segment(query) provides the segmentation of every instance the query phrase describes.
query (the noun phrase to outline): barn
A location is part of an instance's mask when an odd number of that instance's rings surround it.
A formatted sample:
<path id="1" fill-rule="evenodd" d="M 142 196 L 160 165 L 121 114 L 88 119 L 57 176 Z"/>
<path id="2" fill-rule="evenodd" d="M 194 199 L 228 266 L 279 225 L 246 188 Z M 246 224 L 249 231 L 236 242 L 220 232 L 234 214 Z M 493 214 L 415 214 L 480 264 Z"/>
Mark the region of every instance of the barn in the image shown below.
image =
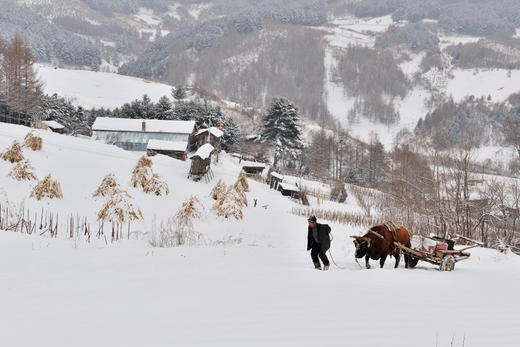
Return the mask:
<path id="1" fill-rule="evenodd" d="M 194 121 L 166 120 L 117 118 L 97 117 L 92 127 L 92 138 L 109 144 L 113 144 L 126 150 L 135 151 L 147 151 L 149 140 L 157 140 L 178 143 L 182 142 L 186 144 L 187 151 L 191 150 L 194 145 L 194 141 L 196 130 Z"/>
<path id="2" fill-rule="evenodd" d="M 157 154 L 161 154 L 169 156 L 173 158 L 185 161 L 187 158 L 187 149 L 188 143 L 183 141 L 174 142 L 172 141 L 165 141 L 152 139 L 148 141 L 147 150 L 147 156 L 153 156 Z"/>

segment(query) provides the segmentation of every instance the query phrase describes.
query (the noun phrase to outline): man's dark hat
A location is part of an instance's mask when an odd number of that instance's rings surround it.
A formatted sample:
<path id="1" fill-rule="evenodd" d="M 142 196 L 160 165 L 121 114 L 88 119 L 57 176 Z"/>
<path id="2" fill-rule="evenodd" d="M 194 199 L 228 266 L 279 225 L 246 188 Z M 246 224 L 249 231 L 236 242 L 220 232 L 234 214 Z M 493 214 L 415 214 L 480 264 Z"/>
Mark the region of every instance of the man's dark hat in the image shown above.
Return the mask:
<path id="1" fill-rule="evenodd" d="M 308 219 L 309 222 L 313 222 L 315 223 L 317 222 L 317 218 L 313 215 L 311 215 Z"/>

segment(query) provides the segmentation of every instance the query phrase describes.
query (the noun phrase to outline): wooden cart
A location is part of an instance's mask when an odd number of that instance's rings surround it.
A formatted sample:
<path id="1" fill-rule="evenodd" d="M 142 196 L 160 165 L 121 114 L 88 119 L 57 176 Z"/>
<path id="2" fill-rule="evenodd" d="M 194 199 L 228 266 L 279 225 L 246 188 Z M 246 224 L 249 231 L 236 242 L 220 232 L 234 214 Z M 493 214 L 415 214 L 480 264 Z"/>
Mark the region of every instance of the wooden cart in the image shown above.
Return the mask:
<path id="1" fill-rule="evenodd" d="M 439 266 L 440 271 L 453 271 L 456 263 L 469 258 L 471 254 L 466 252 L 469 249 L 479 246 L 480 245 L 473 245 L 457 250 L 436 250 L 432 252 L 425 252 L 407 247 L 396 241 L 394 241 L 394 245 L 400 249 L 400 252 L 410 256 L 410 260 L 408 264 L 411 268 L 415 267 L 419 260 L 425 261 Z"/>

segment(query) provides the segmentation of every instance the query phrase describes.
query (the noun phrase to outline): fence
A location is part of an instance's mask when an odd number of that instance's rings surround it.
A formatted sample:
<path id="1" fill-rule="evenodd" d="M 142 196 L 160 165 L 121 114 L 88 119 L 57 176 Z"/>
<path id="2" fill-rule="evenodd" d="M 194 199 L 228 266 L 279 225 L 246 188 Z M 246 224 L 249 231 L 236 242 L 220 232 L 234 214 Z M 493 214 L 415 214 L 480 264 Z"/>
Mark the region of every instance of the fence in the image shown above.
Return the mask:
<path id="1" fill-rule="evenodd" d="M 65 218 L 61 219 L 59 214 L 42 209 L 33 212 L 29 209 L 22 207 L 18 210 L 13 210 L 12 206 L 0 205 L 0 230 L 11 231 L 30 235 L 35 234 L 56 238 L 63 233 L 63 238 L 84 238 L 89 244 L 93 238 L 100 240 L 104 240 L 105 243 L 117 241 L 124 238 L 125 225 L 122 223 L 108 223 L 106 226 L 104 221 L 96 221 L 94 230 L 92 227 L 88 217 L 71 214 L 67 214 Z M 130 239 L 131 232 L 130 227 L 130 223 L 127 223 L 126 237 Z M 107 237 L 106 229 L 108 229 L 108 240 Z"/>

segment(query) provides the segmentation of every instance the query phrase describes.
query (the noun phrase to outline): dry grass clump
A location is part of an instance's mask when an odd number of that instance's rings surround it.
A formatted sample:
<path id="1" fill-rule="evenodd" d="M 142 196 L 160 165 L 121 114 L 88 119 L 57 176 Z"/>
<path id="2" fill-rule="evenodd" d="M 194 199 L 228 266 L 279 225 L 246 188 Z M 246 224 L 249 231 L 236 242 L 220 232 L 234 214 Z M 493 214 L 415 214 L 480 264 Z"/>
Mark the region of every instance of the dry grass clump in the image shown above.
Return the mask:
<path id="1" fill-rule="evenodd" d="M 138 161 L 132 172 L 131 184 L 134 188 L 141 187 L 145 193 L 150 194 L 154 194 L 158 196 L 165 195 L 169 195 L 169 188 L 166 182 L 157 174 L 153 172 L 152 167 L 152 161 L 148 158 L 146 156 L 142 156 Z"/>
<path id="2" fill-rule="evenodd" d="M 216 215 L 221 216 L 227 218 L 233 217 L 237 220 L 242 220 L 243 216 L 242 208 L 245 206 L 243 197 L 235 187 L 229 186 L 223 194 L 221 194 L 213 206 L 212 210 Z"/>
<path id="3" fill-rule="evenodd" d="M 189 227 L 193 227 L 193 219 L 200 219 L 203 211 L 204 211 L 204 207 L 200 201 L 197 196 L 190 196 L 190 198 L 186 199 L 183 203 L 181 207 L 177 212 L 175 216 L 178 224 Z"/>
<path id="4" fill-rule="evenodd" d="M 100 184 L 92 196 L 95 197 L 107 197 L 112 195 L 116 190 L 119 191 L 121 190 L 116 178 L 115 174 L 111 173 L 105 176 Z"/>
<path id="5" fill-rule="evenodd" d="M 117 223 L 122 223 L 135 220 L 144 219 L 140 209 L 134 207 L 131 202 L 132 198 L 126 191 L 116 189 L 113 191 L 97 214 L 99 220 Z"/>
<path id="6" fill-rule="evenodd" d="M 211 192 L 210 191 L 210 195 L 214 200 L 218 200 L 219 197 L 224 193 L 225 193 L 227 188 L 225 183 L 220 179 L 213 188 Z"/>
<path id="7" fill-rule="evenodd" d="M 378 217 L 368 217 L 362 214 L 358 213 L 353 213 L 345 211 L 334 210 L 330 210 L 311 208 L 298 208 L 294 207 L 291 212 L 295 215 L 307 217 L 311 215 L 315 215 L 319 220 L 324 219 L 328 221 L 345 224 L 348 224 L 364 228 L 375 225 L 380 224 L 382 218 Z"/>
<path id="8" fill-rule="evenodd" d="M 32 132 L 28 132 L 30 133 L 27 133 L 24 139 L 24 144 L 25 146 L 30 148 L 34 151 L 38 151 L 42 149 L 42 138 L 38 136 Z"/>
<path id="9" fill-rule="evenodd" d="M 239 200 L 242 205 L 247 207 L 248 205 L 248 201 L 245 192 L 239 184 L 239 186 L 235 185 L 233 187 Z"/>
<path id="10" fill-rule="evenodd" d="M 151 178 L 147 181 L 145 186 L 143 187 L 143 191 L 148 194 L 154 194 L 157 196 L 168 195 L 169 193 L 169 188 L 166 182 L 160 178 L 159 174 L 153 173 Z"/>
<path id="11" fill-rule="evenodd" d="M 24 159 L 22 146 L 19 142 L 15 140 L 12 144 L 11 147 L 7 148 L 3 153 L 2 151 L 1 157 L 2 159 L 10 162 L 13 163 L 22 161 Z"/>
<path id="12" fill-rule="evenodd" d="M 38 201 L 44 198 L 54 199 L 53 198 L 61 199 L 63 196 L 61 188 L 61 184 L 56 180 L 52 180 L 50 173 L 42 180 L 37 183 L 30 195 L 31 198 L 35 197 Z"/>
<path id="13" fill-rule="evenodd" d="M 307 190 L 305 189 L 301 189 L 299 193 L 300 198 L 301 202 L 304 206 L 309 206 L 310 204 L 309 199 L 308 201 Z"/>
<path id="14" fill-rule="evenodd" d="M 146 156 L 142 156 L 138 161 L 132 172 L 131 184 L 134 188 L 146 186 L 148 179 L 153 175 L 151 167 L 152 167 L 152 161 L 148 158 Z"/>
<path id="15" fill-rule="evenodd" d="M 31 122 L 31 127 L 37 129 L 39 129 L 48 130 L 49 128 L 50 127 L 41 120 L 35 117 L 32 117 Z"/>
<path id="16" fill-rule="evenodd" d="M 150 245 L 154 247 L 173 247 L 183 245 L 192 245 L 199 244 L 203 238 L 202 234 L 195 231 L 193 227 L 193 220 L 201 218 L 204 207 L 196 196 L 192 196 L 185 200 L 177 212 L 174 218 L 169 218 L 166 223 L 161 222 L 158 233 L 152 232 L 152 237 L 149 241 Z"/>
<path id="17" fill-rule="evenodd" d="M 344 182 L 340 181 L 339 181 L 332 187 L 331 194 L 331 200 L 336 201 L 341 203 L 345 202 L 346 199 L 348 195 L 345 186 Z"/>
<path id="18" fill-rule="evenodd" d="M 245 172 L 242 170 L 239 175 L 237 181 L 236 180 L 235 186 L 240 186 L 244 192 L 248 192 L 249 190 L 249 186 Z"/>
<path id="19" fill-rule="evenodd" d="M 34 171 L 34 169 L 28 160 L 22 160 L 17 163 L 11 170 L 8 176 L 18 181 L 27 180 L 34 180 L 37 178 L 33 171 Z"/>

